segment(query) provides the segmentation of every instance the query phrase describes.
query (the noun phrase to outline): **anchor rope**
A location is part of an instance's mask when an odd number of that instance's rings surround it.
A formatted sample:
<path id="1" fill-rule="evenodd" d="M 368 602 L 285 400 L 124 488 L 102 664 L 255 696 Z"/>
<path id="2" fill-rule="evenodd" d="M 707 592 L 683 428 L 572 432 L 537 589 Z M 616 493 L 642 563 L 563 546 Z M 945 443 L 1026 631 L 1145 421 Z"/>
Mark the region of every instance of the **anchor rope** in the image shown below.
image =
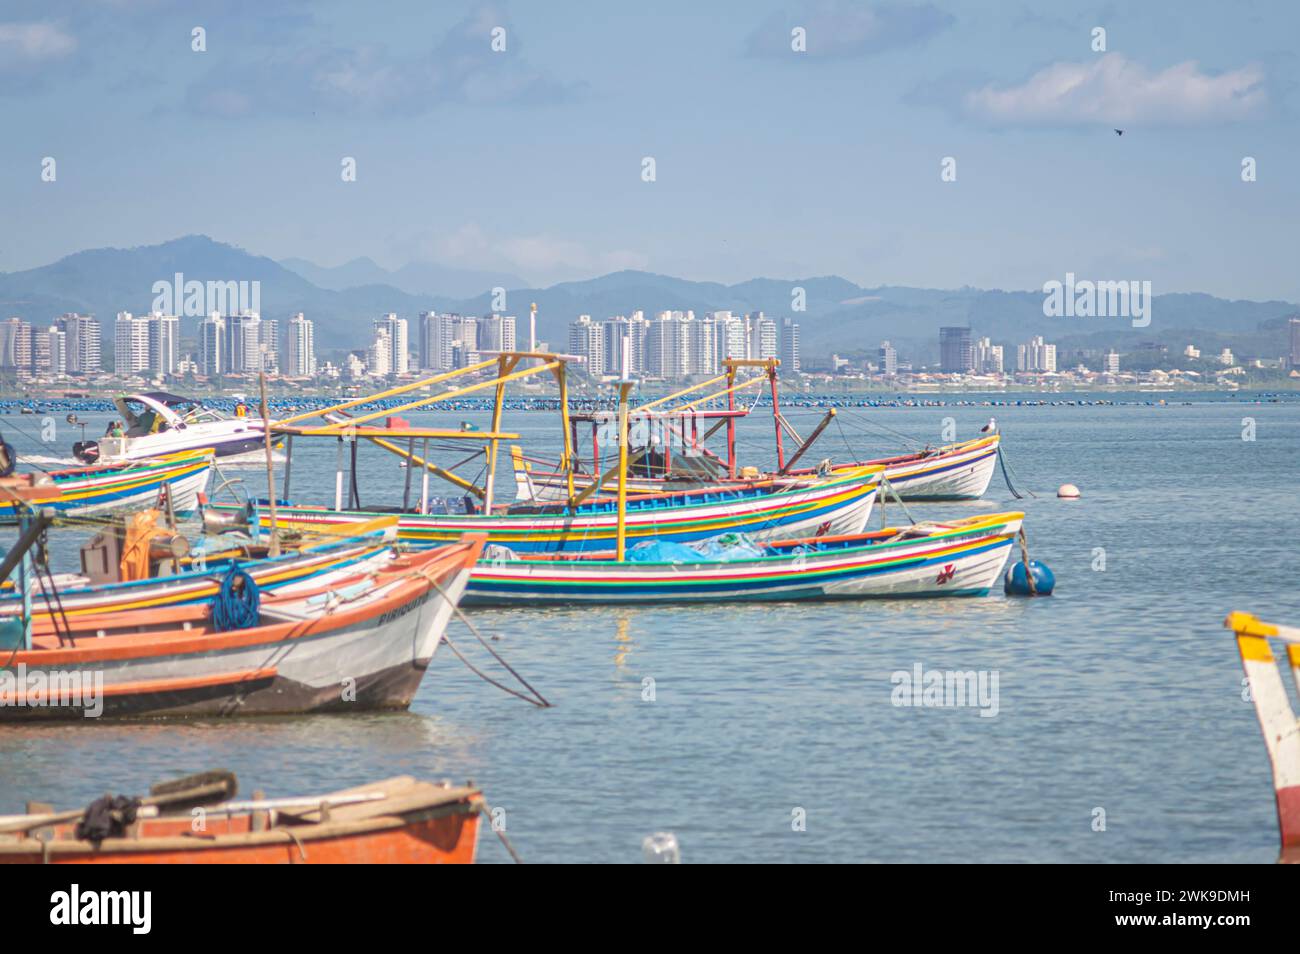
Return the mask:
<path id="1" fill-rule="evenodd" d="M 426 573 L 426 577 L 453 609 L 456 615 L 496 661 L 500 664 L 536 698 L 531 698 L 498 682 L 477 669 L 456 647 L 444 632 L 442 639 L 470 670 L 488 682 L 507 692 L 533 704 L 540 708 L 553 707 L 550 703 L 486 642 L 477 628 L 465 614 L 456 601 L 452 600 L 438 581 Z"/>
<path id="2" fill-rule="evenodd" d="M 499 829 L 492 823 L 492 828 L 516 864 L 523 864 L 524 861 L 514 848 L 503 829 Z M 492 808 L 485 800 L 483 804 L 484 813 L 491 819 Z"/>

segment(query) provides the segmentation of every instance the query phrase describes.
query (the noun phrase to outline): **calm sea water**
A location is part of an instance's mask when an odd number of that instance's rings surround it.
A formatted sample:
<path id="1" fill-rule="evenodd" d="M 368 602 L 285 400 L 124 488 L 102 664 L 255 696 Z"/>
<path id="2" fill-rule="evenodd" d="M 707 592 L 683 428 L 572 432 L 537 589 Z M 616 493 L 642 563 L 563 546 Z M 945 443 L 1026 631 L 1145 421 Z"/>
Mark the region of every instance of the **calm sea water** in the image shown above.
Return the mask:
<path id="1" fill-rule="evenodd" d="M 0 812 L 19 811 L 28 797 L 75 807 L 107 791 L 139 793 L 152 781 L 214 766 L 236 770 L 245 793 L 259 787 L 274 795 L 313 793 L 397 774 L 476 781 L 505 816 L 508 835 L 525 860 L 536 862 L 639 861 L 641 838 L 658 830 L 677 834 L 684 862 L 795 861 L 1273 861 L 1278 841 L 1267 758 L 1224 616 L 1239 608 L 1279 621 L 1300 622 L 1300 589 L 1296 585 L 1300 403 L 1250 404 L 1241 399 L 1183 405 L 1167 394 L 1168 406 L 889 409 L 862 412 L 867 420 L 936 443 L 945 417 L 955 417 L 959 437 L 971 436 L 994 412 L 1020 484 L 1039 496 L 1015 501 L 997 475 L 985 500 L 910 506 L 917 519 L 1008 509 L 1026 510 L 1030 552 L 1058 575 L 1057 595 L 1033 601 L 1004 598 L 690 608 L 476 611 L 473 618 L 502 654 L 556 705 L 537 710 L 480 682 L 444 649 L 408 713 L 180 723 L 91 724 L 0 729 Z M 927 669 L 997 672 L 998 713 L 990 719 L 974 708 L 911 708 L 892 705 L 892 673 Z M 295 455 L 295 496 L 320 503 L 332 499 L 333 447 L 323 442 Z M 400 501 L 404 471 L 375 448 L 363 452 L 362 500 Z M 555 445 L 556 415 L 516 411 L 505 423 L 539 449 Z M 745 461 L 765 464 L 772 453 L 770 419 L 757 415 L 743 424 Z M 39 418 L 0 418 L 0 431 L 22 452 L 33 451 Z M 900 445 L 847 424 L 854 452 L 882 454 Z M 809 459 L 849 454 L 837 428 L 831 427 Z M 510 860 L 485 828 L 479 855 L 484 862 Z M 416 418 L 453 425 L 464 418 L 486 426 L 486 414 L 454 413 Z M 1061 502 L 1053 491 L 1064 481 L 1080 485 L 1084 499 Z M 236 473 L 257 494 L 265 478 L 253 467 Z M 797 410 L 790 418 L 806 434 L 819 414 Z M 457 622 L 450 632 L 463 650 L 475 645 Z M 79 538 L 60 543 L 71 570 Z M 60 421 L 60 450 L 79 436 Z M 1246 417 L 1255 419 L 1255 441 L 1242 440 Z M 89 417 L 91 434 L 102 432 L 106 417 Z M 1093 831 L 1098 808 L 1105 811 L 1105 831 Z"/>

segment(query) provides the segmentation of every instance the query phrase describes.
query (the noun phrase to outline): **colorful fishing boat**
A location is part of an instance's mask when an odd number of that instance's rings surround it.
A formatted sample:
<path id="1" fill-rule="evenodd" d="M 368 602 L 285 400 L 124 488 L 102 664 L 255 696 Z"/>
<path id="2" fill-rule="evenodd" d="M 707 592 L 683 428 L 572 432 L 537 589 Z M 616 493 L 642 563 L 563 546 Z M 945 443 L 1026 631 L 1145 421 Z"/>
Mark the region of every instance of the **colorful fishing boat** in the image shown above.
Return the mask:
<path id="1" fill-rule="evenodd" d="M 738 602 L 903 597 L 985 596 L 1000 575 L 1024 516 L 1018 511 L 945 522 L 886 529 L 871 533 L 774 541 L 754 547 L 742 539 L 735 547 L 715 546 L 712 559 L 688 547 L 645 547 L 655 559 L 641 562 L 635 546 L 621 562 L 614 553 L 573 556 L 527 555 L 512 560 L 497 558 L 482 559 L 475 568 L 464 601 L 466 605 L 499 605 L 600 604 L 732 601 Z"/>
<path id="2" fill-rule="evenodd" d="M 1300 724 L 1292 708 L 1277 660 L 1268 640 L 1275 639 L 1285 644 L 1287 662 L 1296 685 L 1300 689 L 1300 628 L 1267 623 L 1248 613 L 1233 612 L 1225 619 L 1225 626 L 1234 632 L 1247 683 L 1247 690 L 1253 702 L 1271 764 L 1283 861 L 1300 863 Z"/>
<path id="3" fill-rule="evenodd" d="M 80 718 L 84 716 L 232 715 L 405 708 L 410 704 L 484 544 L 481 536 L 461 543 L 395 558 L 384 567 L 290 596 L 271 595 L 250 609 L 250 625 L 220 630 L 213 605 L 196 604 L 51 620 L 52 632 L 23 636 L 21 626 L 1 629 L 8 668 L 0 671 L 0 721 Z"/>
<path id="4" fill-rule="evenodd" d="M 995 435 L 886 458 L 834 465 L 828 471 L 836 474 L 855 467 L 881 467 L 893 491 L 904 500 L 931 501 L 978 499 L 986 492 L 996 466 L 1001 435 Z M 569 493 L 569 477 L 556 463 L 525 456 L 520 448 L 512 448 L 511 457 L 516 485 L 516 499 L 521 501 L 554 502 L 566 500 Z M 661 494 L 677 490 L 750 485 L 754 479 L 728 478 L 724 469 L 697 466 L 665 476 L 628 476 L 627 487 L 630 494 Z M 781 477 L 796 479 L 815 478 L 820 473 L 815 467 L 787 470 Z M 609 479 L 602 484 L 601 495 L 617 493 L 617 480 Z M 590 475 L 580 474 L 574 478 L 579 488 L 593 479 Z M 678 467 L 685 463 L 680 455 Z"/>
<path id="5" fill-rule="evenodd" d="M 888 458 L 834 465 L 832 473 L 857 466 L 881 466 L 892 489 L 905 501 L 940 501 L 978 499 L 985 494 L 994 472 L 999 452 L 1001 435 L 992 435 Z M 790 476 L 813 475 L 815 470 L 789 470 Z"/>
<path id="6" fill-rule="evenodd" d="M 861 533 L 865 529 L 879 485 L 880 468 L 863 467 L 846 470 L 828 479 L 813 482 L 759 481 L 733 488 L 705 488 L 668 494 L 642 495 L 626 502 L 626 535 L 632 541 L 654 538 L 685 542 L 702 540 L 728 532 L 744 533 L 757 540 Z M 570 507 L 565 504 L 523 505 L 487 513 L 398 513 L 398 539 L 421 545 L 435 545 L 457 540 L 469 533 L 486 534 L 489 541 L 517 552 L 575 552 L 609 550 L 614 544 L 618 528 L 618 505 L 612 498 L 595 498 Z M 385 516 L 382 512 L 340 510 L 317 505 L 279 503 L 274 525 L 288 529 L 340 528 Z M 268 531 L 272 525 L 270 510 L 254 501 L 245 507 L 210 507 L 213 512 L 242 517 L 251 526 Z"/>
<path id="7" fill-rule="evenodd" d="M 199 496 L 206 488 L 212 465 L 211 450 L 189 451 L 151 460 L 76 468 L 0 478 L 0 523 L 13 524 L 23 513 L 38 509 L 50 509 L 65 515 L 82 515 L 152 506 L 156 503 L 163 488 L 168 488 L 174 510 L 184 512 L 196 509 Z"/>
<path id="8" fill-rule="evenodd" d="M 725 359 L 720 375 L 629 409 L 637 455 L 628 462 L 624 481 L 627 494 L 656 494 L 690 489 L 735 487 L 760 479 L 805 479 L 863 466 L 884 467 L 885 493 L 906 500 L 955 500 L 980 498 L 986 491 L 998 459 L 1000 439 L 994 422 L 984 429 L 987 436 L 894 456 L 833 465 L 829 460 L 814 468 L 795 467 L 840 412 L 831 407 L 805 439 L 781 411 L 777 376 L 779 359 L 757 360 Z M 615 439 L 612 411 L 565 415 L 566 443 L 561 461 L 525 456 L 518 447 L 511 450 L 517 500 L 540 502 L 569 500 L 577 488 L 599 481 L 599 494 L 617 493 L 618 470 L 603 473 L 601 450 Z M 736 403 L 737 393 L 767 383 L 775 432 L 776 470 L 764 475 L 757 467 L 741 467 L 736 456 L 736 421 L 750 412 Z M 590 426 L 591 473 L 584 472 L 577 452 L 579 425 Z M 706 445 L 709 438 L 725 426 L 725 457 L 714 453 Z M 798 444 L 787 457 L 785 439 L 792 439 Z M 759 374 L 742 380 L 738 374 L 746 368 Z M 710 405 L 725 398 L 725 409 Z M 723 389 L 703 394 L 721 383 Z"/>
<path id="9" fill-rule="evenodd" d="M 52 615 L 71 618 L 92 617 L 101 614 L 205 602 L 215 596 L 226 573 L 235 566 L 248 573 L 261 591 L 295 594 L 299 587 L 320 585 L 378 567 L 394 559 L 393 549 L 385 545 L 356 542 L 344 542 L 274 557 L 216 556 L 198 563 L 191 561 L 179 572 L 135 580 L 96 584 L 82 576 L 56 575 L 47 593 L 34 582 L 29 595 L 30 613 L 38 626 Z M 0 593 L 0 619 L 17 617 L 23 613 L 23 594 L 7 583 Z M 57 586 L 57 599 L 52 591 Z"/>
<path id="10" fill-rule="evenodd" d="M 405 775 L 356 787 L 305 797 L 253 798 L 249 800 L 188 798 L 185 790 L 145 797 L 118 808 L 97 803 L 80 812 L 38 811 L 19 816 L 0 817 L 0 864 L 469 864 L 475 861 L 480 818 L 486 804 L 478 787 L 419 781 Z M 225 796 L 221 786 L 209 786 Z"/>

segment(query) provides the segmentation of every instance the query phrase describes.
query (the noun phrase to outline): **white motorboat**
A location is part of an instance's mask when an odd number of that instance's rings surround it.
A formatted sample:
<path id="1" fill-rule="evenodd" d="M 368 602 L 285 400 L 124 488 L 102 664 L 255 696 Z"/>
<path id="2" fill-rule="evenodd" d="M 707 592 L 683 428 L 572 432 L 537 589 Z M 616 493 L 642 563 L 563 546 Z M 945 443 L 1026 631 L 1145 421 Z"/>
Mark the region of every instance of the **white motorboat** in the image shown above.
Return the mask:
<path id="1" fill-rule="evenodd" d="M 73 456 L 86 463 L 111 462 L 149 458 L 193 449 L 212 448 L 218 458 L 251 453 L 262 448 L 264 440 L 261 419 L 248 416 L 227 416 L 197 400 L 163 392 L 146 392 L 118 397 L 113 401 L 121 418 L 120 435 L 110 428 L 110 433 L 98 439 L 78 441 L 73 446 Z"/>

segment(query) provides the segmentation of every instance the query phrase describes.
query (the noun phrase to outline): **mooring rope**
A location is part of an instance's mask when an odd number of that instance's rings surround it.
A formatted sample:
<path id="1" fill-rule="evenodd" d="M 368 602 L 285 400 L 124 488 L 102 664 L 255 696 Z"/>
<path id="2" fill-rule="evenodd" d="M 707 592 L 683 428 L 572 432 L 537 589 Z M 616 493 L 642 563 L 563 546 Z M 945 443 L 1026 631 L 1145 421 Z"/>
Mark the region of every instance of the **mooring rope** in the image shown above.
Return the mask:
<path id="1" fill-rule="evenodd" d="M 437 580 L 426 574 L 426 577 L 453 609 L 456 615 L 490 654 L 521 684 L 536 698 L 531 698 L 493 679 L 474 666 L 455 646 L 445 632 L 442 638 L 462 662 L 473 672 L 489 683 L 540 708 L 553 707 L 550 703 L 488 644 L 474 625 L 463 612 L 456 601 L 452 600 Z"/>
<path id="2" fill-rule="evenodd" d="M 40 551 L 41 561 L 33 560 L 33 566 L 46 608 L 46 612 L 50 618 L 60 645 L 64 646 L 64 635 L 59 629 L 59 618 L 61 617 L 69 646 L 76 646 L 72 628 L 64 607 L 49 563 L 48 554 L 43 544 Z M 40 574 L 43 567 L 51 589 L 48 595 Z"/>
<path id="3" fill-rule="evenodd" d="M 999 444 L 997 454 L 1003 476 L 1009 490 L 1016 499 L 1023 499 L 1024 495 L 1019 492 L 1012 483 L 1008 470 L 1009 465 L 1004 455 L 1000 441 Z M 1026 492 L 1036 499 L 1036 495 L 1031 490 Z"/>
<path id="4" fill-rule="evenodd" d="M 1028 589 L 1031 596 L 1037 595 L 1037 588 L 1030 563 L 1027 548 L 1027 538 L 1023 525 L 1018 532 L 1018 538 L 1021 552 L 1022 560 L 1025 570 L 1026 580 Z"/>
<path id="5" fill-rule="evenodd" d="M 493 830 L 497 835 L 515 863 L 520 864 L 524 863 L 522 858 L 516 851 L 506 835 L 504 829 L 499 829 L 489 821 Z M 491 819 L 492 808 L 485 800 L 483 804 L 483 811 Z"/>

